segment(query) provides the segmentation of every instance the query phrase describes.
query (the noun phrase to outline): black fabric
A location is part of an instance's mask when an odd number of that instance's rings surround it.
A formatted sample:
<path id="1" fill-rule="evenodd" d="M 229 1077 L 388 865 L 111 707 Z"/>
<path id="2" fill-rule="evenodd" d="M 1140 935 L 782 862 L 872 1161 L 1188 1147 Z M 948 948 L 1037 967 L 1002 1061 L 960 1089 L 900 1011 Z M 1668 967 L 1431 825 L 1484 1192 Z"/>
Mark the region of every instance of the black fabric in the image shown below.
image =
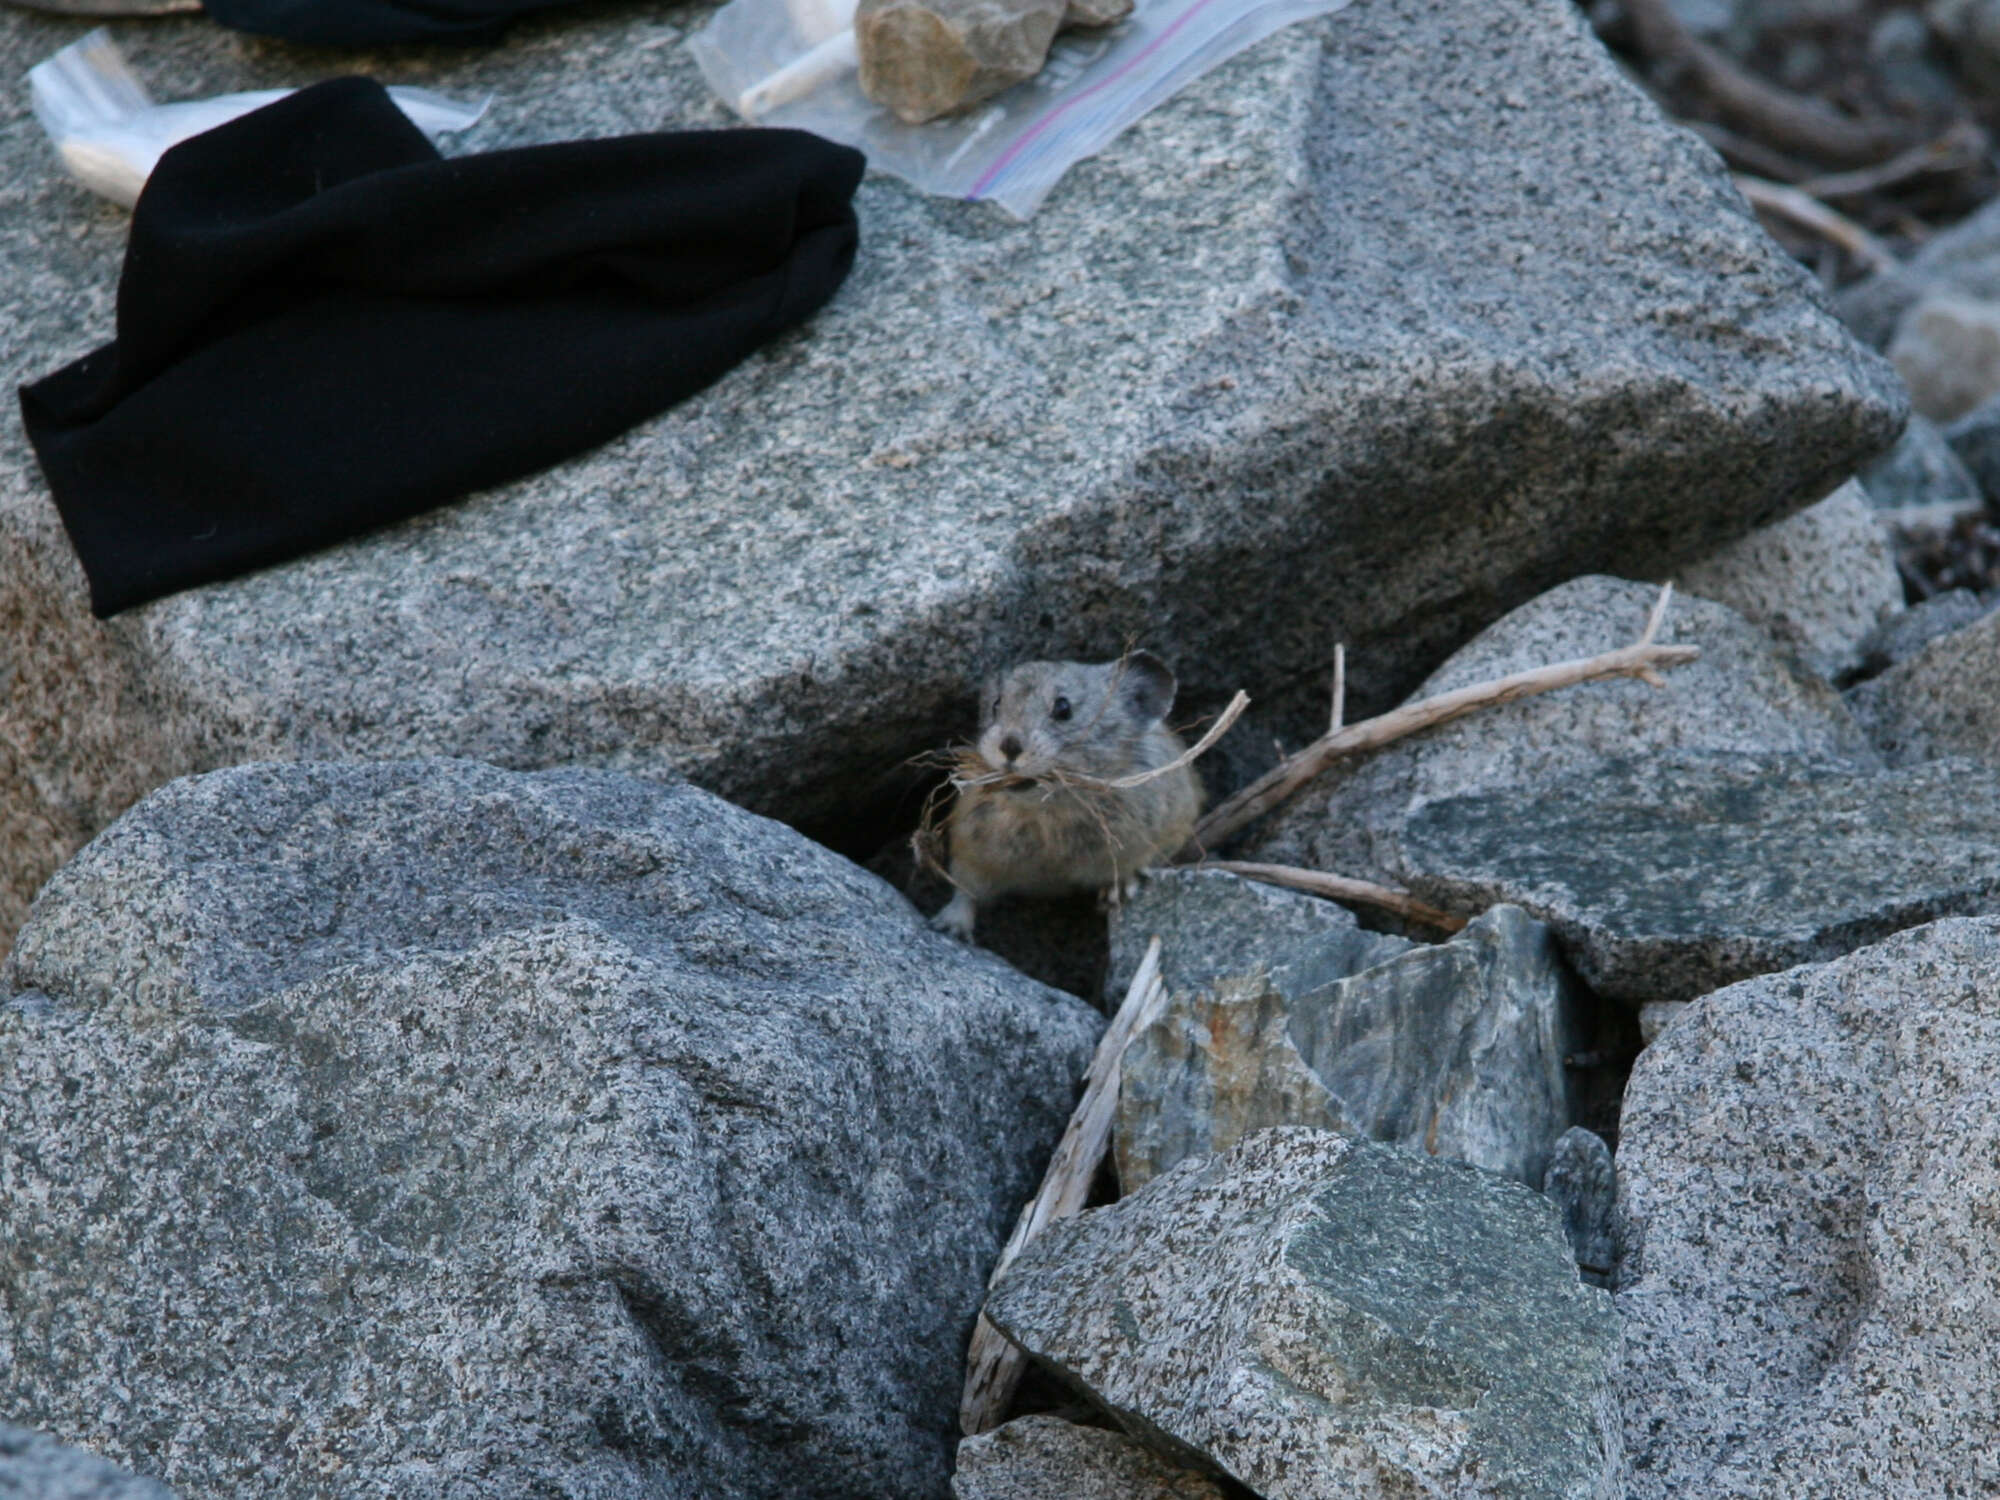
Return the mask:
<path id="1" fill-rule="evenodd" d="M 565 3 L 569 0 L 204 0 L 206 13 L 227 27 L 302 43 L 351 47 L 417 41 L 470 41 L 494 36 L 517 14 Z"/>
<path id="2" fill-rule="evenodd" d="M 341 78 L 303 91 L 171 149 L 137 203 L 119 292 L 116 341 L 20 392 L 25 421 L 101 614 L 293 556 L 538 468 L 597 444 L 713 381 L 758 345 L 821 307 L 850 269 L 858 237 L 850 200 L 864 166 L 860 154 L 798 131 L 718 130 L 569 143 L 443 161 L 374 82 Z"/>

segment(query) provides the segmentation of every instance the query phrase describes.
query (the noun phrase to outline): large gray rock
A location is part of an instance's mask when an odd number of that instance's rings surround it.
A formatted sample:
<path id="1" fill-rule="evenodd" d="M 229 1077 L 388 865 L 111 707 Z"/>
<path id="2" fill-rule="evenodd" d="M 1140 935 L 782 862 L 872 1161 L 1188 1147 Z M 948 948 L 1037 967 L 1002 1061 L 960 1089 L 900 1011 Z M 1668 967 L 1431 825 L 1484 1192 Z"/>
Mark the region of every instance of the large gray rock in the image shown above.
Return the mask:
<path id="1" fill-rule="evenodd" d="M 1862 642 L 1904 608 L 1903 588 L 1888 538 L 1861 483 L 1849 481 L 1817 505 L 1747 536 L 1681 570 L 1677 580 L 1688 593 L 1725 604 L 1792 650 L 1817 674 L 1830 679 L 1860 664 Z"/>
<path id="2" fill-rule="evenodd" d="M 1988 778 L 2000 765 L 2000 610 L 1987 610 L 1966 627 L 1936 637 L 1905 660 L 1855 688 L 1849 696 L 1858 718 L 1871 731 L 1889 763 L 1901 766 L 1950 756 L 1969 757 L 1986 762 Z"/>
<path id="3" fill-rule="evenodd" d="M 1581 1048 L 1580 998 L 1547 930 L 1516 908 L 1503 906 L 1482 915 L 1448 943 L 1411 948 L 1364 971 L 1301 993 L 1285 993 L 1261 972 L 1177 995 L 1125 1053 L 1113 1139 L 1120 1185 L 1128 1194 L 1193 1154 L 1229 1149 L 1261 1128 L 1289 1124 L 1338 1129 L 1479 1166 L 1540 1188 L 1557 1139 L 1576 1121 L 1576 1103 L 1564 1063 Z"/>
<path id="4" fill-rule="evenodd" d="M 1320 1131 L 1284 1127 L 1257 1135 L 1231 1153 L 1191 1161 L 1118 1204 L 1051 1225 L 1012 1265 L 987 1302 L 988 1318 L 1036 1358 L 1091 1395 L 1133 1433 L 1200 1454 L 1268 1500 L 1332 1496 L 1623 1497 L 1621 1443 L 1608 1377 L 1618 1338 L 1608 1294 L 1580 1284 L 1552 1205 L 1525 1186 L 1475 1169 Z"/>
<path id="5" fill-rule="evenodd" d="M 1988 767 L 1949 759 L 1900 771 L 1862 771 L 1795 758 L 1712 755 L 1626 762 L 1542 786 L 1431 802 L 1412 819 L 1404 838 L 1420 894 L 1447 907 L 1475 909 L 1497 901 L 1515 902 L 1555 928 L 1580 975 L 1597 993 L 1633 1004 L 1686 999 L 1753 975 L 1839 955 L 1893 932 L 1944 915 L 2000 912 L 2000 791 Z"/>
<path id="6" fill-rule="evenodd" d="M 1662 690 L 1628 679 L 1581 685 L 1485 710 L 1335 767 L 1311 782 L 1250 835 L 1254 857 L 1402 884 L 1422 872 L 1405 849 L 1407 822 L 1426 802 L 1510 788 L 1538 788 L 1622 758 L 1699 751 L 1810 755 L 1875 764 L 1876 752 L 1834 689 L 1796 666 L 1768 636 L 1722 605 L 1682 596 L 1673 602 L 1659 639 L 1699 647 L 1697 661 L 1668 670 Z M 1514 611 L 1453 656 L 1414 696 L 1420 699 L 1528 669 L 1630 645 L 1640 635 L 1658 592 L 1654 586 L 1599 577 L 1572 580 Z"/>
<path id="7" fill-rule="evenodd" d="M 61 1444 L 46 1434 L 0 1423 L 0 1500 L 174 1500 L 170 1492 L 156 1482 L 137 1477 L 85 1451 Z"/>
<path id="8" fill-rule="evenodd" d="M 1050 1416 L 1027 1416 L 960 1443 L 952 1487 L 952 1500 L 1231 1500 L 1216 1478 L 1158 1453 L 1122 1433 L 1078 1425 Z"/>
<path id="9" fill-rule="evenodd" d="M 1873 677 L 1917 655 L 1934 641 L 1977 623 L 2000 603 L 2000 599 L 1988 602 L 1968 588 L 1953 588 L 1917 603 L 1886 622 L 1862 644 L 1860 673 Z M 1864 699 L 1850 691 L 1849 701 L 1863 727 L 1869 727 L 1870 711 Z"/>
<path id="10" fill-rule="evenodd" d="M 1329 900 L 1214 869 L 1166 867 L 1146 874 L 1137 893 L 1112 911 L 1109 923 L 1109 961 L 1104 993 L 1109 1007 L 1121 1002 L 1153 936 L 1162 938 L 1161 977 L 1170 994 L 1204 988 L 1223 977 L 1245 975 L 1262 965 L 1278 993 L 1294 998 L 1410 949 L 1409 939 L 1363 930 L 1351 910 Z"/>
<path id="11" fill-rule="evenodd" d="M 1625 1335 L 1618 1384 L 1635 1500 L 1814 1497 L 1824 1500 L 1920 1500 L 2000 1491 L 2000 1380 L 1991 1351 L 2000 1316 L 1994 1233 L 2000 1201 L 2000 921 L 1940 921 L 1829 964 L 1751 980 L 1702 999 L 1641 1056 L 1627 1092 L 1618 1162 L 1628 1250 L 1618 1300 Z"/>
<path id="12" fill-rule="evenodd" d="M 793 833 L 696 790 L 588 771 L 518 775 L 463 761 L 376 765 L 259 765 L 175 783 L 146 800 L 50 882 L 9 959 L 0 1032 L 0 1383 L 13 1417 L 42 1424 L 204 1498 L 379 1493 L 415 1500 L 561 1494 L 590 1499 L 940 1496 L 947 1483 L 965 1343 L 994 1254 L 1062 1128 L 1100 1023 L 1087 1007 L 936 935 L 890 887 Z"/>
<path id="13" fill-rule="evenodd" d="M 2000 517 L 2000 396 L 1986 402 L 1953 422 L 1943 435 L 1947 444 L 1973 480 L 1978 494 L 1993 514 Z"/>
<path id="14" fill-rule="evenodd" d="M 1706 147 L 1668 124 L 1591 36 L 1571 0 L 1358 0 L 1338 15 L 1284 31 L 1199 80 L 1069 175 L 1031 223 L 871 179 L 858 196 L 863 244 L 855 274 L 823 313 L 688 402 L 576 461 L 317 555 L 97 623 L 19 424 L 0 429 L 0 634 L 11 675 L 0 732 L 21 773 L 0 784 L 1 933 L 60 859 L 147 789 L 179 773 L 248 759 L 459 754 L 518 768 L 585 763 L 657 777 L 675 769 L 744 804 L 817 827 L 872 819 L 871 786 L 969 722 L 970 688 L 984 672 L 1029 658 L 1105 659 L 1137 639 L 1172 661 L 1195 708 L 1244 688 L 1266 702 L 1339 639 L 1350 643 L 1357 713 L 1390 701 L 1502 612 L 1579 571 L 1665 568 L 1810 502 L 1892 440 L 1905 412 L 1901 388 L 1830 316 L 1809 274 L 1769 240 Z M 341 56 L 227 37 L 208 21 L 167 19 L 129 33 L 135 67 L 162 99 L 308 80 L 340 67 L 497 100 L 459 150 L 728 120 L 679 45 L 706 6 L 553 7 L 488 48 Z M 0 97 L 0 377 L 38 377 L 108 338 L 125 220 L 61 178 L 17 88 Z M 0 56 L 18 73 L 75 36 L 75 26 L 0 6 Z"/>

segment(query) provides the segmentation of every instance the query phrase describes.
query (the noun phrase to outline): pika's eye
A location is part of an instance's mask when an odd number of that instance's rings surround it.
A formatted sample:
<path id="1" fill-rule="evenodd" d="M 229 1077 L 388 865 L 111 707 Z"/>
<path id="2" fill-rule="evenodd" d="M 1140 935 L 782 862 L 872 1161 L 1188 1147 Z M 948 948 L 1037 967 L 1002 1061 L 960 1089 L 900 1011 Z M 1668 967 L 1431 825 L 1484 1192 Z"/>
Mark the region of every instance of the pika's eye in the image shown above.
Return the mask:
<path id="1" fill-rule="evenodd" d="M 1054 701 L 1051 711 L 1051 717 L 1057 721 L 1068 721 L 1072 715 L 1072 707 L 1066 696 L 1058 696 Z"/>

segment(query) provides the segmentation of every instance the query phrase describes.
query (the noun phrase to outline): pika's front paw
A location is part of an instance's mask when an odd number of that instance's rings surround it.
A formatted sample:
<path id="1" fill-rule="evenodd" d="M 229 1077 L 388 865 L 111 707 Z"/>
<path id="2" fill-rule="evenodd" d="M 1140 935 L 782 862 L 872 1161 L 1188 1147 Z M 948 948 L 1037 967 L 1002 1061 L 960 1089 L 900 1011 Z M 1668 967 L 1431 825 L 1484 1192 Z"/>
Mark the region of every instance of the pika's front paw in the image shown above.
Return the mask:
<path id="1" fill-rule="evenodd" d="M 932 928 L 967 943 L 972 943 L 976 913 L 976 904 L 964 891 L 958 891 L 950 902 L 929 920 Z"/>

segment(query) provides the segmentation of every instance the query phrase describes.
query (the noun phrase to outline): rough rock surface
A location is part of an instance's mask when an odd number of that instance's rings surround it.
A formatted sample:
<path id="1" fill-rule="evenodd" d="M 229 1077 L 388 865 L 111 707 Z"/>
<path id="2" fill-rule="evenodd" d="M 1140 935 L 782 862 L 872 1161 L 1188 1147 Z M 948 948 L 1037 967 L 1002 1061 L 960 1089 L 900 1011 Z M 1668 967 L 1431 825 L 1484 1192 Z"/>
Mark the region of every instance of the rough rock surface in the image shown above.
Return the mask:
<path id="1" fill-rule="evenodd" d="M 1919 1500 L 2000 1492 L 2000 1384 L 1991 1350 L 2000 1310 L 1993 1231 L 2000 1198 L 2000 921 L 1940 921 L 1828 964 L 1750 980 L 1702 999 L 1642 1055 L 1629 1084 L 1619 1153 L 1620 1197 L 1629 1232 L 1618 1300 L 1625 1340 L 1618 1381 L 1635 1500 L 1792 1496 L 1831 1500 Z"/>
<path id="2" fill-rule="evenodd" d="M 2000 301 L 1976 300 L 1958 296 L 1929 296 L 1905 313 L 1886 352 L 1908 386 L 1914 410 L 1939 424 L 1957 420 L 2000 392 Z"/>
<path id="3" fill-rule="evenodd" d="M 1890 764 L 1902 766 L 1953 755 L 1985 761 L 1988 775 L 2000 767 L 2000 610 L 1991 610 L 1962 628 L 1931 640 L 1907 659 L 1854 688 L 1849 698 L 1858 718 L 1873 735 Z"/>
<path id="4" fill-rule="evenodd" d="M 1916 505 L 1966 505 L 1979 503 L 1983 491 L 1944 431 L 1924 416 L 1913 413 L 1900 439 L 1890 452 L 1863 470 L 1858 478 L 1872 504 L 1887 510 Z"/>
<path id="5" fill-rule="evenodd" d="M 1217 870 L 1165 868 L 1148 873 L 1137 894 L 1114 910 L 1109 920 L 1110 956 L 1104 994 L 1113 1008 L 1122 999 L 1153 935 L 1162 938 L 1161 975 L 1170 994 L 1202 988 L 1223 977 L 1247 974 L 1262 964 L 1279 993 L 1293 997 L 1358 972 L 1412 947 L 1408 939 L 1362 930 L 1352 912 L 1335 902 Z"/>
<path id="6" fill-rule="evenodd" d="M 0 1500 L 175 1500 L 169 1491 L 154 1481 L 136 1477 L 87 1452 L 61 1444 L 45 1434 L 0 1423 Z"/>
<path id="7" fill-rule="evenodd" d="M 1191 1161 L 1120 1203 L 1050 1226 L 1010 1268 L 986 1303 L 989 1319 L 1032 1354 L 1108 1408 L 1129 1431 L 1203 1455 L 1268 1500 L 1409 1495 L 1623 1497 L 1621 1444 L 1608 1378 L 1618 1339 L 1608 1294 L 1581 1284 L 1550 1202 L 1521 1184 L 1465 1166 L 1323 1132 L 1287 1127 L 1261 1133 L 1230 1153 Z"/>
<path id="8" fill-rule="evenodd" d="M 1429 900 L 1465 909 L 1511 900 L 1555 928 L 1581 977 L 1601 995 L 1632 1003 L 1688 999 L 1752 975 L 1837 956 L 1895 931 L 1942 916 L 2000 911 L 2000 793 L 1989 768 L 1951 759 L 1897 771 L 1862 771 L 1795 758 L 1710 755 L 1627 762 L 1533 788 L 1431 802 L 1413 817 L 1404 837 L 1412 864 L 1423 872 L 1411 884 Z"/>
<path id="9" fill-rule="evenodd" d="M 1403 883 L 1416 873 L 1404 847 L 1407 821 L 1426 801 L 1512 787 L 1538 787 L 1623 757 L 1702 751 L 1816 755 L 1873 764 L 1875 751 L 1835 691 L 1793 665 L 1766 635 L 1720 604 L 1682 596 L 1673 603 L 1659 639 L 1699 646 L 1701 657 L 1666 673 L 1664 690 L 1627 680 L 1582 685 L 1492 708 L 1329 770 L 1252 832 L 1252 857 Z M 1637 640 L 1659 590 L 1651 585 L 1588 576 L 1568 582 L 1511 613 L 1451 658 L 1414 696 L 1422 698 L 1530 668 L 1613 649 Z"/>
<path id="10" fill-rule="evenodd" d="M 8 962 L 0 1040 L 0 1379 L 11 1413 L 202 1497 L 384 1493 L 408 1500 L 559 1494 L 593 1499 L 940 1496 L 947 1485 L 963 1350 L 991 1261 L 1065 1122 L 1101 1022 L 1084 1006 L 937 935 L 884 883 L 786 829 L 694 789 L 585 770 L 521 775 L 458 760 L 377 765 L 265 764 L 177 782 L 146 800 L 50 882 Z"/>
<path id="11" fill-rule="evenodd" d="M 1361 0 L 1274 37 L 1199 80 L 1071 174 L 1030 223 L 875 178 L 861 188 L 862 251 L 854 275 L 824 313 L 683 405 L 579 460 L 315 556 L 97 623 L 19 424 L 0 426 L 0 637 L 11 677 L 0 703 L 0 935 L 59 860 L 149 788 L 183 772 L 251 759 L 463 755 L 520 769 L 565 762 L 692 779 L 739 801 L 813 827 L 876 815 L 865 788 L 965 725 L 979 676 L 1024 658 L 1104 659 L 1138 638 L 1175 663 L 1191 706 L 1273 694 L 1336 639 L 1350 643 L 1356 712 L 1387 704 L 1490 620 L 1575 572 L 1664 568 L 1809 502 L 1893 440 L 1905 407 L 1892 371 L 1858 346 L 1742 202 L 1718 160 L 1623 78 L 1570 0 Z M 165 19 L 125 33 L 135 68 L 159 99 L 312 80 L 337 67 L 497 100 L 454 151 L 728 120 L 680 45 L 707 5 L 555 7 L 514 24 L 501 45 L 341 56 L 229 36 L 204 19 Z M 126 218 L 64 181 L 15 88 L 0 96 L 0 373 L 9 385 L 41 375 L 108 338 Z M 76 36 L 74 24 L 0 6 L 0 54 L 19 72 Z"/>
<path id="12" fill-rule="evenodd" d="M 1688 593 L 1725 604 L 1793 650 L 1815 671 L 1828 679 L 1860 663 L 1860 644 L 1885 620 L 1903 612 L 1903 588 L 1889 543 L 1862 485 L 1852 480 L 1809 509 L 1753 533 L 1680 571 L 1677 581 Z"/>
<path id="13" fill-rule="evenodd" d="M 1230 1494 L 1212 1476 L 1163 1455 L 1120 1433 L 1076 1425 L 1053 1416 L 1026 1416 L 960 1443 L 952 1487 L 952 1500 L 1230 1500 Z"/>
<path id="14" fill-rule="evenodd" d="M 1128 1194 L 1191 1155 L 1229 1149 L 1259 1129 L 1286 1123 L 1344 1130 L 1483 1167 L 1540 1188 L 1557 1138 L 1575 1122 L 1575 1099 L 1563 1062 L 1580 1048 L 1579 996 L 1547 929 L 1512 906 L 1487 911 L 1448 943 L 1413 947 L 1349 978 L 1288 995 L 1259 973 L 1177 995 L 1125 1053 L 1113 1139 L 1120 1184 Z"/>
<path id="15" fill-rule="evenodd" d="M 909 124 L 921 123 L 990 97 L 1038 73 L 1067 11 L 1067 0 L 861 0 L 855 14 L 855 37 L 859 55 L 859 81 L 862 92 Z"/>
<path id="16" fill-rule="evenodd" d="M 1948 294 L 1978 300 L 2000 300 L 2000 201 L 1995 201 L 1932 237 L 1903 264 L 1845 288 L 1834 299 L 1841 316 L 1863 340 L 1877 348 L 1886 348 L 1906 312 L 1930 293 Z"/>

